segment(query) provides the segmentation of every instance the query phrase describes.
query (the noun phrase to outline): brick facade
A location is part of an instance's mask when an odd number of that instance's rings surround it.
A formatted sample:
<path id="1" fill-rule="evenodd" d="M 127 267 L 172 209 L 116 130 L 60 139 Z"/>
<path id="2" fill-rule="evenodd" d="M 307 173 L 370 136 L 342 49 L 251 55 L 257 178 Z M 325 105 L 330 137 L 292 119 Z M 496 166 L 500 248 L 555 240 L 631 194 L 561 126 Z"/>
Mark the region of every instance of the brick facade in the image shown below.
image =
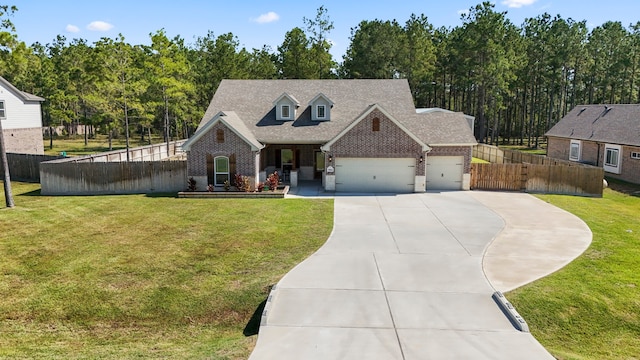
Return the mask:
<path id="1" fill-rule="evenodd" d="M 430 157 L 435 156 L 464 156 L 464 168 L 463 173 L 470 173 L 470 166 L 472 155 L 472 147 L 468 146 L 434 146 L 431 151 L 426 155 Z"/>
<path id="2" fill-rule="evenodd" d="M 380 111 L 375 109 L 357 124 L 347 133 L 335 142 L 331 147 L 331 153 L 334 158 L 341 157 L 384 158 L 416 158 L 416 175 L 425 175 L 425 166 L 420 166 L 419 160 L 421 156 L 425 155 L 420 144 L 419 144 Z M 375 118 L 379 119 L 379 131 L 373 131 L 373 123 Z"/>
<path id="3" fill-rule="evenodd" d="M 606 176 L 634 183 L 640 183 L 640 159 L 635 159 L 631 158 L 631 152 L 640 152 L 640 147 L 626 146 L 622 146 L 621 157 L 621 174 L 617 174 L 606 172 Z M 581 148 L 580 161 L 592 165 L 600 167 L 604 164 L 605 143 L 600 143 L 592 141 L 581 140 Z M 569 153 L 571 140 L 564 138 L 549 137 L 548 142 L 547 156 L 552 158 L 569 160 Z"/>
<path id="4" fill-rule="evenodd" d="M 640 153 L 640 147 L 636 146 L 622 146 L 622 166 L 621 164 L 622 173 L 619 175 L 612 175 L 612 177 L 618 178 L 622 180 L 638 184 L 640 184 L 640 159 L 631 158 L 631 153 L 633 152 Z"/>
<path id="5" fill-rule="evenodd" d="M 2 132 L 4 136 L 5 147 L 8 153 L 25 154 L 29 154 L 44 155 L 44 143 L 42 139 L 42 128 L 32 128 L 28 129 L 4 129 Z"/>
<path id="6" fill-rule="evenodd" d="M 570 139 L 563 138 L 549 137 L 548 139 L 547 152 L 547 156 L 553 158 L 567 160 L 569 159 L 570 143 Z"/>
<path id="7" fill-rule="evenodd" d="M 214 126 L 196 142 L 192 146 L 187 158 L 188 158 L 187 170 L 188 176 L 207 176 L 207 155 L 232 157 L 230 156 L 235 154 L 236 164 L 236 173 L 254 177 L 256 167 L 254 154 L 251 150 L 251 146 L 222 123 L 219 123 Z M 224 135 L 224 142 L 218 142 L 218 130 L 222 130 Z"/>

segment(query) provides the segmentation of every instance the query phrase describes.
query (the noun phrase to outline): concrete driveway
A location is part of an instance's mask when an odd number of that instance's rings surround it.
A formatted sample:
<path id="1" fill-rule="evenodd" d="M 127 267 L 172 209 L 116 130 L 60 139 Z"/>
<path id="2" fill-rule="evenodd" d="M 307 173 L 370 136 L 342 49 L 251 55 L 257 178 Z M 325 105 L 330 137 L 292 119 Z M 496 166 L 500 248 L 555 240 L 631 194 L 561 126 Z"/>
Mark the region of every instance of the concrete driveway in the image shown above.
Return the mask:
<path id="1" fill-rule="evenodd" d="M 326 244 L 317 252 L 288 273 L 277 285 L 266 306 L 256 347 L 249 359 L 554 359 L 530 334 L 516 330 L 491 298 L 497 282 L 501 291 L 533 280 L 562 266 L 587 248 L 592 234 L 580 220 L 567 213 L 560 217 L 553 207 L 527 194 L 445 192 L 421 194 L 335 196 L 335 227 Z M 529 222 L 531 216 L 540 217 L 549 212 L 556 220 L 552 223 L 569 230 L 580 239 L 549 261 L 546 256 L 554 250 L 553 241 L 539 239 L 546 245 L 538 245 L 535 227 L 518 228 L 518 224 L 505 226 L 505 218 L 514 211 L 521 215 L 511 220 Z M 504 230 L 512 229 L 507 237 L 495 237 Z M 504 203 L 514 200 L 519 206 L 515 209 Z M 536 245 L 543 252 L 530 256 Z M 539 238 L 549 235 L 546 226 Z M 551 238 L 564 240 L 560 232 Z M 542 261 L 544 266 L 530 266 Z M 486 276 L 482 264 L 489 269 Z"/>

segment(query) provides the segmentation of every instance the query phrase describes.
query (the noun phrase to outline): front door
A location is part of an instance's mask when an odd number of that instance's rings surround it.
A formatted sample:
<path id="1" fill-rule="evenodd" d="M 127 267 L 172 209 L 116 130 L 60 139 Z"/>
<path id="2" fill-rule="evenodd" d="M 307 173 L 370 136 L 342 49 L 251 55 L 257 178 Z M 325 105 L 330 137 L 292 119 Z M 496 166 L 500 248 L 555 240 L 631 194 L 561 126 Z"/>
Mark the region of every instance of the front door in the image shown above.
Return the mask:
<path id="1" fill-rule="evenodd" d="M 315 151 L 314 160 L 314 179 L 321 179 L 325 166 L 325 154 L 320 151 Z"/>

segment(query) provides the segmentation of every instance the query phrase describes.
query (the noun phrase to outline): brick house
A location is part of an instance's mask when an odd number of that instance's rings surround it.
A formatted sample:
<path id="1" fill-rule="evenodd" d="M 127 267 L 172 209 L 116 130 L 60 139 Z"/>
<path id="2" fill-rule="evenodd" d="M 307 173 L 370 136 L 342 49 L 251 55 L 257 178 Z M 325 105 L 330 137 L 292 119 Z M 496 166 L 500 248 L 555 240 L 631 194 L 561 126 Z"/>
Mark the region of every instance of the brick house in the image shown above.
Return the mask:
<path id="1" fill-rule="evenodd" d="M 567 160 L 580 162 L 603 167 L 605 171 L 606 176 L 634 183 L 640 184 L 640 105 L 632 104 L 620 105 L 580 105 L 573 109 L 545 134 L 548 139 L 547 156 Z"/>
<path id="2" fill-rule="evenodd" d="M 0 76 L 0 121 L 2 121 L 3 137 L 4 138 L 6 151 L 12 153 L 39 154 L 44 154 L 44 148 L 42 132 L 41 102 L 45 100 L 39 97 L 19 90 L 5 79 Z"/>
<path id="3" fill-rule="evenodd" d="M 222 80 L 196 132 L 182 147 L 187 153 L 188 175 L 196 180 L 198 188 L 202 190 L 209 184 L 220 186 L 237 173 L 263 181 L 270 172 L 278 171 L 286 182 L 295 187 L 299 181 L 321 181 L 327 191 L 369 192 L 420 192 L 438 189 L 469 189 L 472 146 L 476 144 L 468 119 L 462 113 L 444 112 L 416 113 L 408 82 L 404 80 Z"/>

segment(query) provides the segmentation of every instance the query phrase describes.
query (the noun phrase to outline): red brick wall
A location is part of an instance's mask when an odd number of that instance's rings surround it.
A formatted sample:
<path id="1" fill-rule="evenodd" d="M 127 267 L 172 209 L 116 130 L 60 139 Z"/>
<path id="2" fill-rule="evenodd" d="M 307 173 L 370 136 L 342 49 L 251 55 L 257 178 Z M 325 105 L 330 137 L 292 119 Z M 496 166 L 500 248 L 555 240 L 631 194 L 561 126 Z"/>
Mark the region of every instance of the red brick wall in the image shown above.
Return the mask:
<path id="1" fill-rule="evenodd" d="M 188 157 L 187 170 L 188 176 L 207 176 L 207 155 L 210 154 L 214 156 L 229 156 L 235 153 L 236 159 L 236 172 L 248 176 L 254 176 L 255 172 L 255 157 L 251 149 L 250 145 L 221 123 L 217 123 L 205 134 L 196 142 L 192 144 Z M 221 128 L 224 132 L 224 143 L 217 143 L 217 130 Z"/>
<path id="2" fill-rule="evenodd" d="M 640 152 L 640 147 L 626 146 L 622 146 L 622 163 L 621 167 L 622 173 L 619 175 L 611 174 L 607 173 L 607 175 L 627 181 L 633 183 L 640 184 L 640 159 L 631 159 L 631 152 Z"/>
<path id="3" fill-rule="evenodd" d="M 450 146 L 446 146 L 440 147 L 434 146 L 427 156 L 431 157 L 434 156 L 464 156 L 464 173 L 470 173 L 470 164 L 472 156 L 472 147 L 468 146 L 469 147 L 458 146 L 460 147 Z"/>
<path id="4" fill-rule="evenodd" d="M 565 160 L 569 160 L 570 143 L 569 139 L 550 137 L 548 139 L 547 156 L 553 158 Z"/>
<path id="5" fill-rule="evenodd" d="M 369 114 L 356 125 L 346 134 L 335 142 L 331 147 L 331 153 L 334 158 L 341 157 L 392 158 L 416 158 L 416 175 L 424 175 L 425 167 L 419 165 L 419 160 L 420 156 L 424 156 L 421 146 L 381 112 L 376 109 Z M 379 131 L 372 131 L 372 123 L 374 118 L 380 119 L 380 126 Z"/>
<path id="6" fill-rule="evenodd" d="M 596 142 L 588 141 L 581 141 L 581 152 L 580 161 L 587 164 L 597 166 L 601 166 L 603 157 L 601 153 L 599 154 L 598 144 Z M 601 146 L 600 152 L 602 152 L 605 147 Z M 568 160 L 568 154 L 567 157 Z"/>

